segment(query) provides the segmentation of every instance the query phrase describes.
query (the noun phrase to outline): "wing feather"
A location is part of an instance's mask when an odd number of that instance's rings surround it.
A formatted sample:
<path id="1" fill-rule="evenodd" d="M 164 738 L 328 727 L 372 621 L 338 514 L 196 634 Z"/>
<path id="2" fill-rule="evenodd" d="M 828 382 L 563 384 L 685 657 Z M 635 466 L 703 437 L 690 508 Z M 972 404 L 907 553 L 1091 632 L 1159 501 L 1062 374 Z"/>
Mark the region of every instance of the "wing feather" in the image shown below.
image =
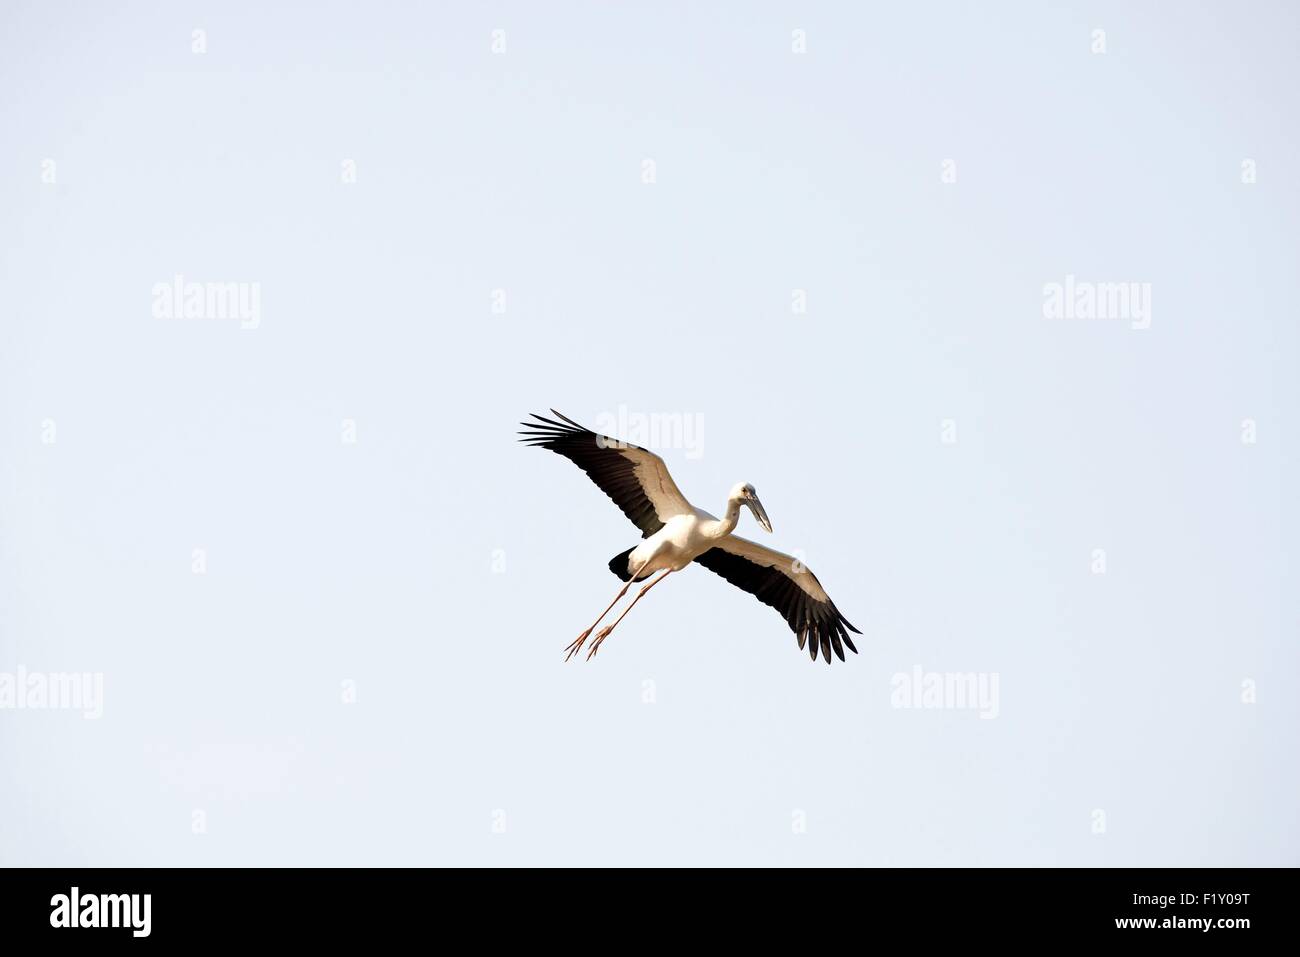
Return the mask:
<path id="1" fill-rule="evenodd" d="M 732 534 L 694 560 L 777 610 L 794 633 L 800 650 L 806 646 L 814 662 L 820 653 L 827 663 L 831 663 L 832 650 L 841 661 L 845 660 L 844 647 L 858 654 L 847 632 L 860 633 L 839 611 L 813 573 L 793 557 Z"/>
<path id="2" fill-rule="evenodd" d="M 562 414 L 551 410 L 559 421 L 536 414 L 531 415 L 537 422 L 524 422 L 521 441 L 556 452 L 576 463 L 647 537 L 661 529 L 668 520 L 676 515 L 693 513 L 693 508 L 677 487 L 663 460 L 647 450 L 588 430 Z"/>

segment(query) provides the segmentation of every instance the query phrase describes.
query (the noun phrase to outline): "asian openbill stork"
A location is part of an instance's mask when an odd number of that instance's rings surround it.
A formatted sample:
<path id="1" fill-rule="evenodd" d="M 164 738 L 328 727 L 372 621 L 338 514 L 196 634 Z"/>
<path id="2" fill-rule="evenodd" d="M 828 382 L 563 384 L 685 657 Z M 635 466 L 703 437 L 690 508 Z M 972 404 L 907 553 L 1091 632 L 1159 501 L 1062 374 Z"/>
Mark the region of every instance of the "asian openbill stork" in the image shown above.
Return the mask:
<path id="1" fill-rule="evenodd" d="M 695 561 L 779 611 L 794 632 L 801 650 L 806 644 L 815 662 L 819 650 L 828 665 L 833 651 L 843 662 L 845 646 L 858 653 L 847 631 L 860 632 L 844 618 L 812 572 L 794 558 L 732 534 L 737 525 L 741 505 L 749 507 L 759 524 L 770 534 L 773 528 L 752 484 L 738 483 L 730 491 L 722 520 L 690 504 L 677 487 L 662 458 L 644 449 L 592 432 L 552 409 L 558 421 L 533 414 L 534 422 L 524 422 L 521 441 L 557 452 L 580 466 L 642 532 L 643 542 L 611 558 L 609 567 L 625 584 L 598 619 L 566 648 L 566 661 L 573 657 L 634 581 L 649 580 L 614 622 L 598 631 L 586 657 L 592 658 L 608 636 L 640 599 L 668 576 Z"/>

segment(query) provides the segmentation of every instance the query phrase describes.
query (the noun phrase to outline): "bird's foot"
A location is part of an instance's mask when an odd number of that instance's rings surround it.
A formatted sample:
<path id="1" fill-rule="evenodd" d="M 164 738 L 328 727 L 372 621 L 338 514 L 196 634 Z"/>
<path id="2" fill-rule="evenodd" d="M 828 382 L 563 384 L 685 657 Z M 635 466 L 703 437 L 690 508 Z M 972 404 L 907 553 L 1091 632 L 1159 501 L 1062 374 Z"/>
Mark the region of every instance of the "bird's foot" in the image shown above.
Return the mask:
<path id="1" fill-rule="evenodd" d="M 613 626 L 609 626 L 602 629 L 598 632 L 594 641 L 587 655 L 587 660 L 591 660 L 598 651 L 603 642 L 613 630 Z"/>
<path id="2" fill-rule="evenodd" d="M 594 629 L 590 628 L 580 634 L 576 640 L 566 647 L 566 652 L 565 662 L 569 661 L 576 654 L 580 651 L 583 645 Z"/>

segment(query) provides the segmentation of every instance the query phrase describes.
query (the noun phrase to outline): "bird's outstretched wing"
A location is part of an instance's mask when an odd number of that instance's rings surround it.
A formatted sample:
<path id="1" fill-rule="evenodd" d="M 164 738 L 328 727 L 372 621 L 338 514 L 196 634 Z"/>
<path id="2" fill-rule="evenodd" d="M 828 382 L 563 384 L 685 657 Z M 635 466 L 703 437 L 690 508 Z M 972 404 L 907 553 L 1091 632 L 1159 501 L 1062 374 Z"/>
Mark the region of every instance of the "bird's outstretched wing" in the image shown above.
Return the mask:
<path id="1" fill-rule="evenodd" d="M 661 529 L 670 518 L 683 514 L 693 514 L 694 510 L 675 484 L 664 462 L 659 456 L 633 445 L 588 430 L 559 413 L 551 410 L 562 422 L 531 414 L 538 422 L 525 422 L 521 441 L 557 452 L 577 464 L 618 506 L 647 538 Z"/>
<path id="2" fill-rule="evenodd" d="M 697 562 L 780 612 L 796 635 L 800 650 L 807 644 L 814 662 L 819 650 L 830 665 L 832 649 L 842 662 L 845 658 L 843 647 L 858 653 L 847 631 L 862 634 L 843 617 L 811 571 L 790 556 L 731 534 L 717 545 L 696 558 Z"/>

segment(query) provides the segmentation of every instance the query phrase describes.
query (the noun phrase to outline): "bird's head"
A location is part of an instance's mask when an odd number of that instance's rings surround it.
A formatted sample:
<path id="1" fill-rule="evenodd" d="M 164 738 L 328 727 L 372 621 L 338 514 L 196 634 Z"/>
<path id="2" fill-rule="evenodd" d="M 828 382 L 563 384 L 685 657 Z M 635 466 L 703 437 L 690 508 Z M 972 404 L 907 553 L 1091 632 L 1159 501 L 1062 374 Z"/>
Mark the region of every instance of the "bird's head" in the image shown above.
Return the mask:
<path id="1" fill-rule="evenodd" d="M 731 495 L 732 500 L 749 507 L 759 524 L 769 533 L 773 531 L 771 523 L 753 485 L 748 483 L 740 483 L 733 487 Z"/>

